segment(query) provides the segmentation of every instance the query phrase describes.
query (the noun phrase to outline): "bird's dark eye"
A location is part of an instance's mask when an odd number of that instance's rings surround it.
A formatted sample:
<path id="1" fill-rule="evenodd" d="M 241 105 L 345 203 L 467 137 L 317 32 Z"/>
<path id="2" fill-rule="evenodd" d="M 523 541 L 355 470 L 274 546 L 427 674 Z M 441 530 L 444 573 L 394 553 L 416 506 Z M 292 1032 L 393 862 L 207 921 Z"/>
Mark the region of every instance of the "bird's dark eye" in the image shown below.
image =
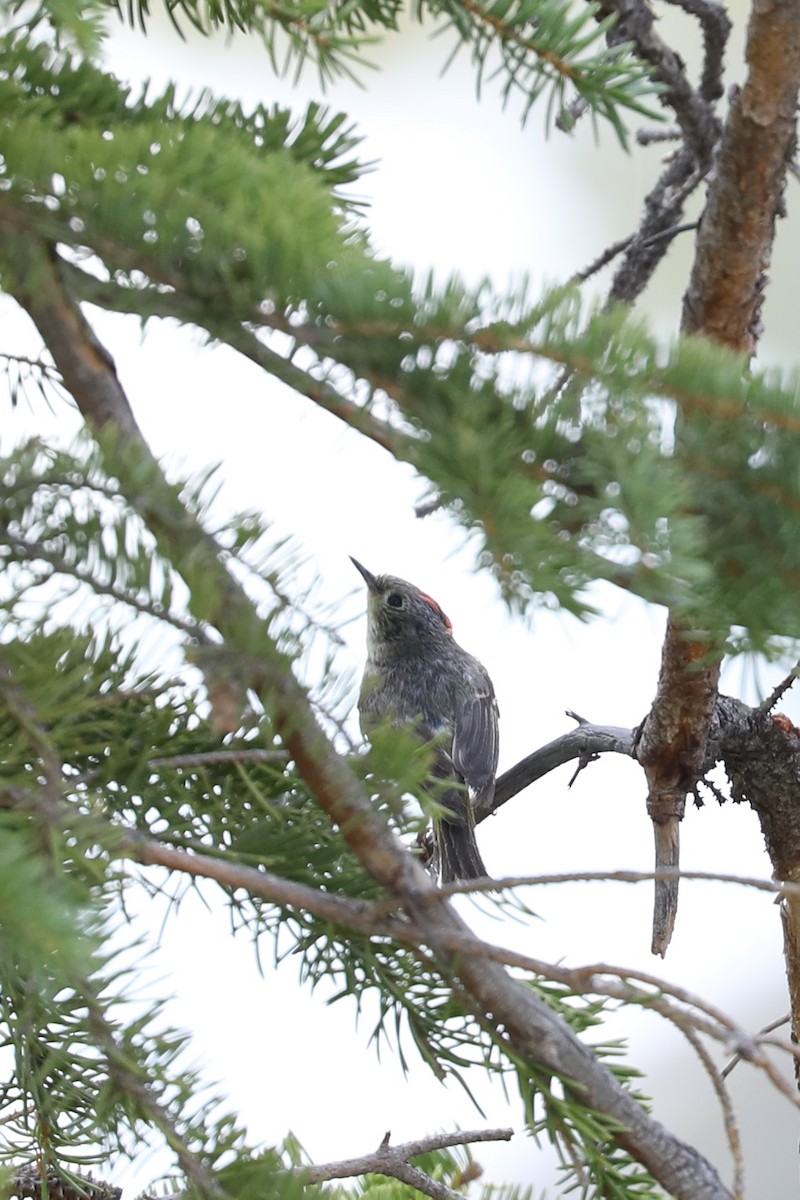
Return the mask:
<path id="1" fill-rule="evenodd" d="M 398 609 L 403 606 L 403 598 L 400 594 L 395 592 L 396 593 L 390 593 L 387 598 L 387 602 L 388 606 Z"/>

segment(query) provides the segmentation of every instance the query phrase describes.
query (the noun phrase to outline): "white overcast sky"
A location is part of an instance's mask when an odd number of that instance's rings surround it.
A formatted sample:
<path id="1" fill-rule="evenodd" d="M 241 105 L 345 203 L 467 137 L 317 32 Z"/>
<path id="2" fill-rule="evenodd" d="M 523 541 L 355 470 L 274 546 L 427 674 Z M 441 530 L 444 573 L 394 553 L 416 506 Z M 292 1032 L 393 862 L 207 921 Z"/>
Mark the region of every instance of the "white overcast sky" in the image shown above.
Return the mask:
<path id="1" fill-rule="evenodd" d="M 474 575 L 470 546 L 443 514 L 417 521 L 412 511 L 424 488 L 412 473 L 222 347 L 203 347 L 198 335 L 163 322 L 141 330 L 134 321 L 92 312 L 98 334 L 112 353 L 144 433 L 172 470 L 183 473 L 222 462 L 225 506 L 259 508 L 296 539 L 321 577 L 320 595 L 340 613 L 346 650 L 339 665 L 356 679 L 363 659 L 363 591 L 347 557 L 352 553 L 374 571 L 404 575 L 437 597 L 452 619 L 458 640 L 483 660 L 493 677 L 501 706 L 501 769 L 568 729 L 567 708 L 600 723 L 634 726 L 648 710 L 658 669 L 664 614 L 602 588 L 603 619 L 585 627 L 567 616 L 537 610 L 528 623 L 508 619 L 490 578 Z M 381 71 L 364 74 L 365 90 L 344 82 L 324 97 L 331 107 L 349 112 L 366 138 L 363 156 L 380 164 L 357 188 L 370 199 L 374 242 L 397 261 L 444 276 L 456 269 L 472 282 L 488 273 L 498 286 L 528 271 L 537 286 L 565 278 L 635 226 L 645 186 L 659 168 L 660 150 L 625 158 L 608 129 L 595 146 L 588 126 L 574 139 L 544 137 L 539 113 L 523 128 L 490 87 L 479 103 L 466 58 L 441 77 L 447 46 L 425 29 L 408 32 L 380 55 Z M 376 1146 L 387 1129 L 396 1141 L 455 1126 L 522 1124 L 519 1103 L 477 1080 L 485 1119 L 457 1086 L 441 1087 L 415 1059 L 408 1081 L 385 1046 L 379 1062 L 369 1042 L 371 1010 L 359 1022 L 349 1000 L 330 1007 L 297 985 L 299 964 L 290 958 L 275 971 L 267 946 L 259 976 L 251 943 L 229 937 L 226 917 L 189 896 L 178 918 L 168 921 L 151 968 L 153 983 L 174 993 L 169 1019 L 197 1031 L 197 1059 L 241 1111 L 255 1139 L 274 1144 L 291 1129 L 316 1161 L 352 1155 Z M 728 886 L 684 883 L 674 941 L 664 965 L 649 954 L 651 887 L 605 884 L 554 887 L 529 897 L 540 918 L 526 925 L 480 915 L 467 901 L 463 907 L 493 939 L 571 965 L 602 961 L 652 970 L 712 1000 L 747 1027 L 758 1028 L 786 1010 L 778 915 L 768 896 Z M 644 810 L 644 778 L 631 762 L 606 758 L 583 772 L 569 791 L 570 768 L 563 769 L 516 799 L 479 830 L 484 858 L 494 875 L 652 867 L 652 832 Z M 312 70 L 296 90 L 273 77 L 264 54 L 251 43 L 178 39 L 159 26 L 150 38 L 122 31 L 109 43 L 108 65 L 122 77 L 208 88 L 252 102 L 320 97 Z M 660 1119 L 712 1154 L 726 1174 L 721 1123 L 708 1083 L 681 1039 L 653 1017 L 625 1017 L 611 1026 L 612 1036 L 631 1035 L 631 1060 L 646 1069 Z M 744 1125 L 750 1194 L 780 1200 L 797 1194 L 795 1116 L 744 1067 L 732 1077 L 738 1105 L 753 1108 Z M 743 805 L 690 811 L 681 831 L 683 867 L 770 877 L 757 820 Z M 510 1144 L 479 1151 L 490 1178 L 552 1186 L 551 1159 L 520 1136 Z M 667 334 L 675 329 L 691 244 L 683 243 L 648 298 L 653 318 Z M 3 422 L 3 449 L 31 431 L 64 431 L 73 421 L 22 406 Z M 751 677 L 736 663 L 726 674 L 726 689 L 754 700 Z M 163 1164 L 154 1158 L 128 1176 L 130 1187 L 143 1186 Z M 9 349 L 19 327 L 6 303 L 1 349 Z M 158 930 L 158 907 L 142 906 L 141 927 Z M 766 357 L 785 362 L 788 351 L 777 336 L 767 346 Z M 764 688 L 781 676 L 777 666 L 760 673 Z M 798 720 L 797 702 L 785 709 Z"/>

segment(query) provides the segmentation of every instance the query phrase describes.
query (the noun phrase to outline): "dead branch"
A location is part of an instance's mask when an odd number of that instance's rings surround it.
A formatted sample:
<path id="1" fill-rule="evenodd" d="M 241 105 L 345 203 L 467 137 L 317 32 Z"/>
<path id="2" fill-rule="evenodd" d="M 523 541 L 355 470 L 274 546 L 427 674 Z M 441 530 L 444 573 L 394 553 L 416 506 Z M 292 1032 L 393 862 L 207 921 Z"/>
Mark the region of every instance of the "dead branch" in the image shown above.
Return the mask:
<path id="1" fill-rule="evenodd" d="M 603 753 L 617 753 L 632 757 L 634 753 L 634 731 L 622 727 L 594 725 L 568 713 L 579 722 L 578 727 L 533 752 L 501 775 L 497 781 L 493 798 L 487 806 L 476 810 L 476 821 L 480 822 L 490 815 L 528 786 L 558 767 L 576 759 L 590 758 Z"/>
<path id="2" fill-rule="evenodd" d="M 654 826 L 656 870 L 679 867 L 679 826 L 684 814 L 686 797 L 702 774 L 706 758 L 709 726 L 716 702 L 719 661 L 703 664 L 711 649 L 707 643 L 687 633 L 672 614 L 667 624 L 656 696 L 649 714 L 642 725 L 635 754 L 644 768 L 648 786 L 647 810 Z M 652 953 L 664 956 L 672 935 L 678 904 L 678 878 L 674 882 L 656 879 L 654 898 Z"/>
<path id="3" fill-rule="evenodd" d="M 800 883 L 800 813 L 797 802 L 797 782 L 800 769 L 800 736 L 768 713 L 744 706 L 730 698 L 721 698 L 719 727 L 714 732 L 729 779 L 733 798 L 750 804 L 758 816 L 776 879 L 780 882 Z M 792 1020 L 792 1040 L 797 1041 L 800 1030 L 800 896 L 792 890 L 783 895 L 780 906 Z M 727 738 L 728 729 L 738 717 L 738 738 Z M 732 714 L 734 721 L 724 720 L 726 714 Z M 752 753 L 757 743 L 758 753 Z"/>
<path id="4" fill-rule="evenodd" d="M 771 1033 L 785 1024 L 789 1024 L 791 1018 L 791 1014 L 787 1014 L 769 1023 L 758 1031 L 758 1037 Z M 729 1075 L 742 1059 L 741 1053 L 736 1052 L 725 1066 L 720 1073 L 723 1079 Z"/>
<path id="5" fill-rule="evenodd" d="M 731 22 L 723 5 L 716 0 L 668 0 L 673 4 L 698 19 L 703 37 L 703 62 L 699 93 L 701 99 L 710 102 L 717 100 L 723 95 L 724 82 L 723 78 L 724 64 L 724 56 L 731 29 Z"/>
<path id="6" fill-rule="evenodd" d="M 7 1181 L 7 1196 L 17 1197 L 21 1200 L 121 1200 L 122 1189 L 95 1179 L 91 1176 L 72 1172 L 70 1181 L 61 1176 L 52 1168 L 48 1168 L 43 1176 L 38 1164 L 31 1163 L 16 1170 Z"/>
<path id="7" fill-rule="evenodd" d="M 682 59 L 658 35 L 652 10 L 641 0 L 601 0 L 599 12 L 604 16 L 616 13 L 617 19 L 608 36 L 610 44 L 630 40 L 640 56 L 651 65 L 654 77 L 663 87 L 661 102 L 673 110 L 683 142 L 645 200 L 643 219 L 625 251 L 609 291 L 609 303 L 632 303 L 643 290 L 668 247 L 670 239 L 661 235 L 680 224 L 686 201 L 708 173 L 721 128 L 712 103 L 720 96 L 722 59 L 730 24 L 721 6 L 697 0 L 685 5 L 699 19 L 704 37 L 704 64 L 700 90 L 690 84 Z"/>
<path id="8" fill-rule="evenodd" d="M 307 397 L 327 412 L 399 458 L 408 457 L 408 439 L 401 431 L 381 420 L 365 406 L 354 402 L 327 379 L 299 366 L 274 350 L 252 329 L 234 317 L 214 314 L 180 292 L 179 283 L 171 291 L 124 288 L 111 281 L 100 280 L 71 263 L 59 260 L 59 274 L 73 295 L 113 312 L 132 313 L 144 318 L 154 312 L 163 317 L 172 317 L 184 324 L 193 324 L 232 347 L 246 358 L 299 394 Z"/>
<path id="9" fill-rule="evenodd" d="M 800 672 L 800 663 L 796 663 L 790 673 L 775 687 L 768 697 L 767 696 L 760 706 L 763 712 L 770 712 L 783 696 L 796 681 Z"/>
<path id="10" fill-rule="evenodd" d="M 310 1184 L 369 1174 L 378 1174 L 398 1179 L 435 1200 L 462 1200 L 462 1194 L 433 1179 L 418 1167 L 413 1166 L 411 1159 L 433 1151 L 458 1146 L 491 1141 L 509 1141 L 513 1136 L 513 1129 L 501 1128 L 432 1135 L 421 1139 L 392 1146 L 388 1132 L 376 1150 L 356 1158 L 301 1168 L 299 1172 Z"/>
<path id="11" fill-rule="evenodd" d="M 715 1092 L 722 1112 L 726 1136 L 734 1167 L 733 1196 L 735 1200 L 742 1200 L 744 1193 L 744 1164 L 742 1152 L 741 1136 L 735 1112 L 723 1073 L 718 1070 L 706 1048 L 692 1029 L 685 1029 L 684 1035 L 704 1068 Z"/>

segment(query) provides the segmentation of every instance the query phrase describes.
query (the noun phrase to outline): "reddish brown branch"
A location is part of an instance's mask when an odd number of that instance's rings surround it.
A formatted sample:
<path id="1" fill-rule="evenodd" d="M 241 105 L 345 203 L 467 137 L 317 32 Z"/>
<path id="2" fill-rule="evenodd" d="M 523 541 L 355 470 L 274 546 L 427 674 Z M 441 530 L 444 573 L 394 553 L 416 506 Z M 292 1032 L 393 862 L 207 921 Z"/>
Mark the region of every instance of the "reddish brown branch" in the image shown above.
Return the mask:
<path id="1" fill-rule="evenodd" d="M 744 86 L 734 97 L 716 158 L 715 171 L 697 241 L 697 251 L 683 309 L 683 331 L 700 333 L 733 348 L 753 352 L 758 341 L 765 274 L 772 252 L 776 218 L 781 212 L 786 171 L 795 149 L 796 112 L 800 74 L 800 7 L 795 0 L 760 0 L 752 9 L 745 54 L 750 71 Z"/>
<path id="2" fill-rule="evenodd" d="M 648 785 L 647 810 L 654 827 L 656 869 L 677 869 L 679 865 L 679 825 L 684 815 L 686 795 L 692 789 L 703 772 L 710 724 L 716 701 L 719 664 L 703 664 L 710 647 L 686 632 L 674 617 L 670 617 L 666 631 L 656 697 L 641 730 L 636 755 L 644 768 Z M 655 889 L 652 952 L 663 956 L 670 942 L 677 911 L 678 877 L 671 879 L 656 879 Z"/>
<path id="3" fill-rule="evenodd" d="M 17 230 L 0 226 L 0 246 L 5 260 L 9 263 L 10 291 L 32 319 L 49 350 L 64 383 L 96 433 L 112 425 L 126 439 L 135 439 L 143 448 L 145 443 L 117 374 L 112 357 L 98 340 L 76 302 L 64 289 L 59 278 L 56 254 L 42 242 Z"/>
<path id="4" fill-rule="evenodd" d="M 682 331 L 700 334 L 735 349 L 751 352 L 757 343 L 765 270 L 771 257 L 776 218 L 781 209 L 786 170 L 795 146 L 795 117 L 800 76 L 800 7 L 795 0 L 764 0 L 753 7 L 746 48 L 749 76 L 742 90 L 735 95 L 716 155 L 715 168 L 697 240 L 697 251 L 683 306 Z M 679 865 L 679 826 L 687 795 L 698 778 L 704 756 L 717 688 L 719 651 L 673 616 L 668 624 L 656 699 L 643 729 L 638 757 L 645 767 L 648 781 L 648 811 L 654 823 L 657 867 Z M 653 952 L 663 954 L 669 944 L 677 909 L 677 884 L 657 883 L 653 935 Z M 800 925 L 787 939 L 787 948 L 800 945 Z M 797 998 L 800 1005 L 800 952 L 798 956 Z"/>

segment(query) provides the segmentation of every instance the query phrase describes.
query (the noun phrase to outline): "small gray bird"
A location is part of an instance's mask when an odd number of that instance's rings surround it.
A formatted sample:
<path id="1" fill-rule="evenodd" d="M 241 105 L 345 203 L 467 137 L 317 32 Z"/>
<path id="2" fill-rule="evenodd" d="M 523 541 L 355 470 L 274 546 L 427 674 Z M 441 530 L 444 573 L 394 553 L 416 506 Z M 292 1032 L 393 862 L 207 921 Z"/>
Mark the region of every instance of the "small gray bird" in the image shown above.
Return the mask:
<path id="1" fill-rule="evenodd" d="M 453 640 L 451 623 L 435 600 L 408 582 L 389 575 L 374 576 L 355 559 L 351 559 L 368 586 L 367 660 L 359 703 L 361 726 L 365 734 L 385 719 L 413 726 L 425 742 L 441 735 L 432 774 L 442 780 L 453 779 L 467 786 L 435 793 L 437 801 L 447 813 L 433 823 L 436 858 L 442 883 L 488 876 L 475 839 L 473 805 L 490 800 L 494 792 L 498 750 L 498 711 L 491 679 L 482 664 Z"/>

